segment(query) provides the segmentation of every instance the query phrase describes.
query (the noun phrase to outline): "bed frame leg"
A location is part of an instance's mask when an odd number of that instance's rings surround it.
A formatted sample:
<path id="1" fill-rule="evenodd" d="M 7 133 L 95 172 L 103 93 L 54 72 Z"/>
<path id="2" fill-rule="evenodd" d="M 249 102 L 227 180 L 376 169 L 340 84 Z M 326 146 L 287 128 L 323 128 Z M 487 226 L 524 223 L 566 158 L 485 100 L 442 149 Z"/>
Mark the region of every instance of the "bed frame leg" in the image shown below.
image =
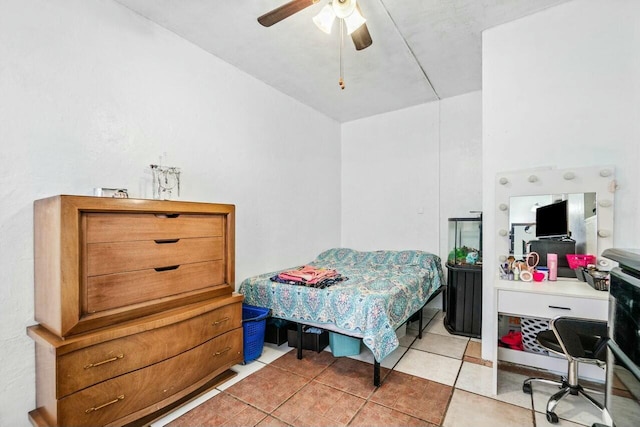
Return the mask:
<path id="1" fill-rule="evenodd" d="M 302 330 L 302 325 L 301 323 L 297 323 L 297 359 L 302 359 L 302 335 L 303 337 Z"/>
<path id="2" fill-rule="evenodd" d="M 380 385 L 380 363 L 376 360 L 374 358 L 374 378 L 373 382 L 375 387 L 379 387 Z"/>
<path id="3" fill-rule="evenodd" d="M 419 329 L 418 338 L 421 339 L 422 339 L 423 320 L 423 312 L 422 307 L 419 311 Z"/>

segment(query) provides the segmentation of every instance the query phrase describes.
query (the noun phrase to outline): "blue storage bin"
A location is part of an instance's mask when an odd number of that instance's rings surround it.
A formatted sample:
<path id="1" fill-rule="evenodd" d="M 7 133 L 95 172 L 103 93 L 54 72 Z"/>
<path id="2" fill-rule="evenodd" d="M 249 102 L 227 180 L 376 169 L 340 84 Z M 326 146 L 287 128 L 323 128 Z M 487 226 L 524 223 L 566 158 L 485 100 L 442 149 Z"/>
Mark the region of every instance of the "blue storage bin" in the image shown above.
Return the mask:
<path id="1" fill-rule="evenodd" d="M 359 338 L 351 337 L 336 333 L 332 332 L 329 332 L 329 342 L 330 348 L 332 352 L 335 357 L 358 355 L 360 353 L 362 340 Z"/>
<path id="2" fill-rule="evenodd" d="M 253 306 L 243 303 L 242 312 L 243 336 L 243 347 L 244 363 L 254 360 L 261 356 L 264 344 L 265 329 L 266 323 L 266 319 L 269 315 L 270 309 Z"/>

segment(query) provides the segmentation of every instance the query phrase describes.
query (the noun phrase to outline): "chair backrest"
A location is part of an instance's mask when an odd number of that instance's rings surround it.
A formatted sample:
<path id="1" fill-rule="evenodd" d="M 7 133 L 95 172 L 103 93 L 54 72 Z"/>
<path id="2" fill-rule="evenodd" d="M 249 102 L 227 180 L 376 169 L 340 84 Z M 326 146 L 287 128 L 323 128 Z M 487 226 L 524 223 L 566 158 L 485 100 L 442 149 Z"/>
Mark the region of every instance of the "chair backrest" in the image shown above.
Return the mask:
<path id="1" fill-rule="evenodd" d="M 562 317 L 554 318 L 551 323 L 551 328 L 554 332 L 561 346 L 568 355 L 575 358 L 580 358 L 597 359 L 601 361 L 605 361 L 606 355 L 606 346 L 608 339 L 608 333 L 607 322 L 590 319 L 567 317 Z"/>

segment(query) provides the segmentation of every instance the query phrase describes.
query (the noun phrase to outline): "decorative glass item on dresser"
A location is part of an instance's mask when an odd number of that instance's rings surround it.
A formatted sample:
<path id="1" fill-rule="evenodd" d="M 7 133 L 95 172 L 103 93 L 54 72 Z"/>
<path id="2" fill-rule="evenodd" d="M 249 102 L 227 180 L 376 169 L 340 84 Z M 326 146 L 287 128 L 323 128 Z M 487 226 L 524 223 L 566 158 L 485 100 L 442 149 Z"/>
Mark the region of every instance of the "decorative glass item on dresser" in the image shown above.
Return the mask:
<path id="1" fill-rule="evenodd" d="M 180 195 L 180 170 L 178 167 L 164 166 L 152 164 L 150 166 L 152 171 L 153 179 L 153 198 L 155 199 L 170 200 L 175 189 L 178 198 Z"/>
<path id="2" fill-rule="evenodd" d="M 449 218 L 449 251 L 446 265 L 448 272 L 447 286 L 445 298 L 445 319 L 444 324 L 449 333 L 473 337 L 480 337 L 481 332 L 482 290 L 482 212 L 471 211 L 479 215 L 477 217 L 465 218 Z"/>

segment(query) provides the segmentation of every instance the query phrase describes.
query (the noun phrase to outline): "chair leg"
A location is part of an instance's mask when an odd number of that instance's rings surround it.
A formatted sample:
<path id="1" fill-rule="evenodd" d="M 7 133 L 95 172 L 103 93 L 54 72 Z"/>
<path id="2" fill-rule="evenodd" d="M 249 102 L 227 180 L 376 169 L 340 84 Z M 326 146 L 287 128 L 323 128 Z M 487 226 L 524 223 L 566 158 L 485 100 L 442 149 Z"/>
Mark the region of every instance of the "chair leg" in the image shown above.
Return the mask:
<path id="1" fill-rule="evenodd" d="M 533 377 L 526 379 L 523 383 L 523 392 L 529 394 L 533 393 L 532 392 L 531 386 L 532 386 L 531 382 L 537 382 L 545 384 L 552 385 L 560 387 L 563 387 L 565 384 L 564 379 L 563 382 L 562 382 L 540 378 Z"/>
<path id="2" fill-rule="evenodd" d="M 589 391 L 602 394 L 602 392 L 595 390 L 588 390 L 579 385 L 575 386 L 571 386 L 566 378 L 562 378 L 562 382 L 561 382 L 539 378 L 528 378 L 523 383 L 523 392 L 530 394 L 532 393 L 532 382 L 537 382 L 560 387 L 561 389 L 549 398 L 546 407 L 546 415 L 548 423 L 557 423 L 559 419 L 554 411 L 559 402 L 566 396 L 570 394 L 583 396 L 582 397 L 600 410 L 604 412 L 604 407 L 601 403 L 597 401 L 586 392 Z"/>
<path id="3" fill-rule="evenodd" d="M 604 391 L 600 390 L 596 390 L 584 387 L 581 387 L 581 388 L 584 392 L 593 394 L 604 395 L 605 393 Z"/>
<path id="4" fill-rule="evenodd" d="M 571 387 L 567 387 L 562 389 L 550 397 L 547 403 L 547 405 L 546 409 L 547 413 L 553 413 L 555 408 L 561 399 L 565 397 L 567 395 L 571 393 Z"/>
<path id="5" fill-rule="evenodd" d="M 604 410 L 604 405 L 603 405 L 588 394 L 586 393 L 584 389 L 580 388 L 578 391 L 579 395 L 583 397 L 597 408 L 601 410 Z"/>

